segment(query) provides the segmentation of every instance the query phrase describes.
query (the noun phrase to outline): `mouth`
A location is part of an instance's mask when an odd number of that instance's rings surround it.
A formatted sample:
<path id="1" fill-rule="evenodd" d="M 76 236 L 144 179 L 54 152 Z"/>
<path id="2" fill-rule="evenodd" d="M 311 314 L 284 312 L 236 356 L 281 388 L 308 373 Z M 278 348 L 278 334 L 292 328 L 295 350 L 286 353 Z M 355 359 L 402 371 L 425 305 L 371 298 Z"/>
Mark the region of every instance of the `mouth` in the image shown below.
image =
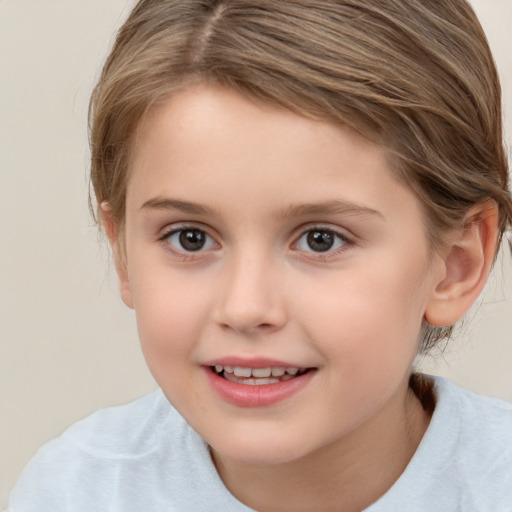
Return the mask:
<path id="1" fill-rule="evenodd" d="M 309 367 L 288 366 L 282 362 L 255 358 L 250 361 L 236 358 L 227 358 L 221 361 L 211 361 L 203 366 L 208 381 L 211 387 L 222 400 L 232 405 L 244 408 L 253 408 L 273 406 L 281 402 L 288 400 L 309 386 L 319 368 Z"/>
<path id="2" fill-rule="evenodd" d="M 222 378 L 234 383 L 253 386 L 261 386 L 279 383 L 292 380 L 301 376 L 313 370 L 313 368 L 283 367 L 279 366 L 274 367 L 256 368 L 244 367 L 217 364 L 209 367 L 211 372 Z"/>

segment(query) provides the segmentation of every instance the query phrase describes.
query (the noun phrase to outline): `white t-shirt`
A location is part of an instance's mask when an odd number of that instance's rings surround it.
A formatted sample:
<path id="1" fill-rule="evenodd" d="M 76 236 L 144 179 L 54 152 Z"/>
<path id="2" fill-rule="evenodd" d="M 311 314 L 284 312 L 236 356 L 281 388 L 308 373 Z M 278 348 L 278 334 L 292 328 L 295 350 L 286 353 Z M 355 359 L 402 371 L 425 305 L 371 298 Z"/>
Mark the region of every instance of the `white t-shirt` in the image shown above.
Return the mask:
<path id="1" fill-rule="evenodd" d="M 42 447 L 26 468 L 12 492 L 8 512 L 247 512 L 251 510 L 232 496 L 218 476 L 205 443 L 168 402 L 162 392 L 158 390 L 130 404 L 101 410 L 72 426 L 61 436 Z M 409 465 L 393 487 L 365 512 L 512 512 L 512 405 L 496 399 L 482 397 L 461 389 L 449 381 L 435 378 L 436 407 L 429 428 Z"/>

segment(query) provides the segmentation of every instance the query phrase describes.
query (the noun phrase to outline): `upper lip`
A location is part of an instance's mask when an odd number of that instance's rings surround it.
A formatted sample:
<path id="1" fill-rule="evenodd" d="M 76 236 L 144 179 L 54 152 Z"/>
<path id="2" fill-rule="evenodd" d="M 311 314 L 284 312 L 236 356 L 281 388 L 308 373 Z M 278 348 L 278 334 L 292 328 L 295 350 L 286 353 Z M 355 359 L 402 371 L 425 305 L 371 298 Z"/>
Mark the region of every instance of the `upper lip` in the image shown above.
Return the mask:
<path id="1" fill-rule="evenodd" d="M 212 359 L 203 363 L 203 365 L 213 367 L 217 365 L 237 367 L 248 368 L 265 368 L 272 367 L 295 368 L 307 368 L 307 366 L 279 360 L 261 357 L 253 358 L 244 358 L 232 356 L 226 356 Z"/>

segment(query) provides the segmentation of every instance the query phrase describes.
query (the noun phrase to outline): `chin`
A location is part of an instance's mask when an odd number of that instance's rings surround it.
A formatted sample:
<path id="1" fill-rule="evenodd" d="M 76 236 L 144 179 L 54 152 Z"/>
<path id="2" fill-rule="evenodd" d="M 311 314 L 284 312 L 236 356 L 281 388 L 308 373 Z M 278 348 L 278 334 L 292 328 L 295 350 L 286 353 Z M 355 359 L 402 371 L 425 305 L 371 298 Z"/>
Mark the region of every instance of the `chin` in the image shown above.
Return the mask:
<path id="1" fill-rule="evenodd" d="M 229 436 L 229 443 L 227 437 L 217 443 L 210 444 L 213 451 L 218 453 L 222 457 L 230 460 L 236 463 L 246 465 L 274 465 L 285 464 L 304 457 L 308 451 L 303 442 L 295 442 L 288 436 L 262 436 L 260 432 L 260 435 L 254 434 L 251 436 Z"/>

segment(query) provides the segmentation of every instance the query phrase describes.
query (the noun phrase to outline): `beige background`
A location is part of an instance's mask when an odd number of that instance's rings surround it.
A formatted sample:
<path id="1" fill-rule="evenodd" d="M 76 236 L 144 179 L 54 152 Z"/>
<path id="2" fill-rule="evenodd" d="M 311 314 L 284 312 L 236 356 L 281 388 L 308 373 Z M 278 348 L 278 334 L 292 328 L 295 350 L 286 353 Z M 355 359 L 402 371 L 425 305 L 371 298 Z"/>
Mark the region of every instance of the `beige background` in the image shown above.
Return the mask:
<path id="1" fill-rule="evenodd" d="M 87 210 L 87 157 L 86 113 L 89 94 L 116 29 L 134 2 L 129 0 L 0 0 L 0 483 L 0 506 L 5 503 L 7 493 L 24 464 L 41 444 L 61 432 L 66 426 L 100 407 L 125 402 L 143 394 L 155 387 L 140 354 L 133 315 L 119 301 L 106 246 L 100 242 Z M 430 371 L 449 376 L 467 387 L 512 401 L 512 258 L 509 254 L 497 268 L 479 311 L 440 359 L 421 363 Z M 507 107 L 508 132 L 512 134 L 512 71 L 511 0 L 473 0 L 492 44 L 503 78 Z"/>

